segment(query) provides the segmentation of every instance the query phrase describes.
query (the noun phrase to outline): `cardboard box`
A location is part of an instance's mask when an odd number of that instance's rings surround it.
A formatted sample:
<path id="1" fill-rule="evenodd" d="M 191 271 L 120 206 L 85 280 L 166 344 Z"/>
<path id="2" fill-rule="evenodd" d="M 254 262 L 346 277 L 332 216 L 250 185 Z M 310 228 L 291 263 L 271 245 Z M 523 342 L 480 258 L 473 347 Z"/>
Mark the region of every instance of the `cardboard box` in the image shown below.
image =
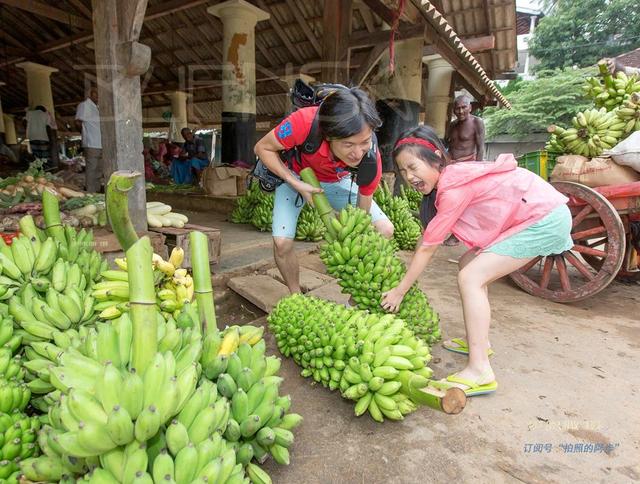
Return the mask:
<path id="1" fill-rule="evenodd" d="M 246 180 L 249 175 L 250 171 L 246 169 L 229 166 L 219 166 L 217 167 L 208 167 L 203 171 L 202 180 L 202 184 L 205 191 L 208 195 L 215 196 L 238 196 L 246 193 Z"/>

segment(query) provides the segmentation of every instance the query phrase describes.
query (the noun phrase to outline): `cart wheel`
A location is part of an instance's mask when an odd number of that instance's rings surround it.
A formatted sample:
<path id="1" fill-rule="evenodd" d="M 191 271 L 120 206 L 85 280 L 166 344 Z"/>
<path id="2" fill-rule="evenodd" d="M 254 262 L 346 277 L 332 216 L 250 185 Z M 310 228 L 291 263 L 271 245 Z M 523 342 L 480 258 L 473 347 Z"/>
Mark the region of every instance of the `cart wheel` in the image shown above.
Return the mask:
<path id="1" fill-rule="evenodd" d="M 577 183 L 567 182 L 552 183 L 556 189 L 570 198 L 569 204 L 573 218 L 572 237 L 575 245 L 572 249 L 561 254 L 535 258 L 522 268 L 510 275 L 513 281 L 529 294 L 562 303 L 579 301 L 596 294 L 605 288 L 615 278 L 623 263 L 625 251 L 625 229 L 617 211 L 607 199 L 595 190 Z"/>

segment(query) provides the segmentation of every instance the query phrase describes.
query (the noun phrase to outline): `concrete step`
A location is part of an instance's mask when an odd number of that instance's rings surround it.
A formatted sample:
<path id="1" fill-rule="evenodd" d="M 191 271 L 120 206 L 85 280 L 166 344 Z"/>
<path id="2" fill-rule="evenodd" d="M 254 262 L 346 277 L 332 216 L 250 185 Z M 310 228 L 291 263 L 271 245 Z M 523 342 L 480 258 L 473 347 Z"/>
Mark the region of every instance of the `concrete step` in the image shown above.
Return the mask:
<path id="1" fill-rule="evenodd" d="M 313 270 L 302 267 L 300 269 L 300 285 L 303 292 L 305 293 L 321 287 L 334 281 L 332 277 L 319 273 Z M 284 284 L 284 280 L 281 275 L 279 270 L 277 268 L 273 268 L 267 271 L 267 275 Z"/>
<path id="2" fill-rule="evenodd" d="M 229 280 L 228 287 L 264 311 L 268 313 L 272 310 L 281 298 L 287 296 L 289 292 L 286 286 L 267 275 L 252 275 L 250 276 L 236 277 Z"/>

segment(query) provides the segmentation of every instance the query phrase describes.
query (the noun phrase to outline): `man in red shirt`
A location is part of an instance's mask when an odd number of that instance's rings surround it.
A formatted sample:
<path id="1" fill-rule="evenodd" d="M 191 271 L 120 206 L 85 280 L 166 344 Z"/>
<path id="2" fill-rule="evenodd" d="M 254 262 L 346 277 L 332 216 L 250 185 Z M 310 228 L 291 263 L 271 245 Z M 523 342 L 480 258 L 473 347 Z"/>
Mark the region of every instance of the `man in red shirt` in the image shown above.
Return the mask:
<path id="1" fill-rule="evenodd" d="M 291 114 L 256 144 L 255 153 L 267 168 L 284 181 L 275 191 L 272 227 L 275 261 L 291 293 L 300 292 L 299 279 L 299 266 L 293 243 L 296 231 L 297 220 L 304 203 L 312 203 L 312 193 L 324 192 L 335 210 L 340 210 L 350 202 L 370 213 L 375 228 L 386 237 L 393 237 L 393 225 L 373 200 L 373 195 L 380 182 L 382 171 L 381 158 L 373 130 L 381 124 L 374 105 L 365 92 L 357 88 L 336 90 L 323 100 L 320 106 L 303 108 Z M 314 124 L 318 128 L 323 139 L 314 153 L 307 153 L 300 149 L 290 169 L 281 161 L 280 152 L 303 146 Z M 301 169 L 311 167 L 323 188 L 317 189 L 302 181 L 298 175 Z"/>

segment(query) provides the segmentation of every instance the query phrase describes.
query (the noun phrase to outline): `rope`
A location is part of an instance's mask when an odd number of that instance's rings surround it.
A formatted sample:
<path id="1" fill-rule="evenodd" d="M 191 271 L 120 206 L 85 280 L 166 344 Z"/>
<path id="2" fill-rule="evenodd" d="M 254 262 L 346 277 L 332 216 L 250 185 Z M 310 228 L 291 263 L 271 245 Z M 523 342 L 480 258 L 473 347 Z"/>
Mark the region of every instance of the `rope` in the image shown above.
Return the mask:
<path id="1" fill-rule="evenodd" d="M 394 17 L 393 22 L 391 29 L 389 48 L 389 71 L 392 75 L 395 70 L 395 36 L 399 26 L 399 20 L 403 13 L 405 8 L 405 4 L 406 0 L 399 0 L 397 9 L 394 13 Z"/>

